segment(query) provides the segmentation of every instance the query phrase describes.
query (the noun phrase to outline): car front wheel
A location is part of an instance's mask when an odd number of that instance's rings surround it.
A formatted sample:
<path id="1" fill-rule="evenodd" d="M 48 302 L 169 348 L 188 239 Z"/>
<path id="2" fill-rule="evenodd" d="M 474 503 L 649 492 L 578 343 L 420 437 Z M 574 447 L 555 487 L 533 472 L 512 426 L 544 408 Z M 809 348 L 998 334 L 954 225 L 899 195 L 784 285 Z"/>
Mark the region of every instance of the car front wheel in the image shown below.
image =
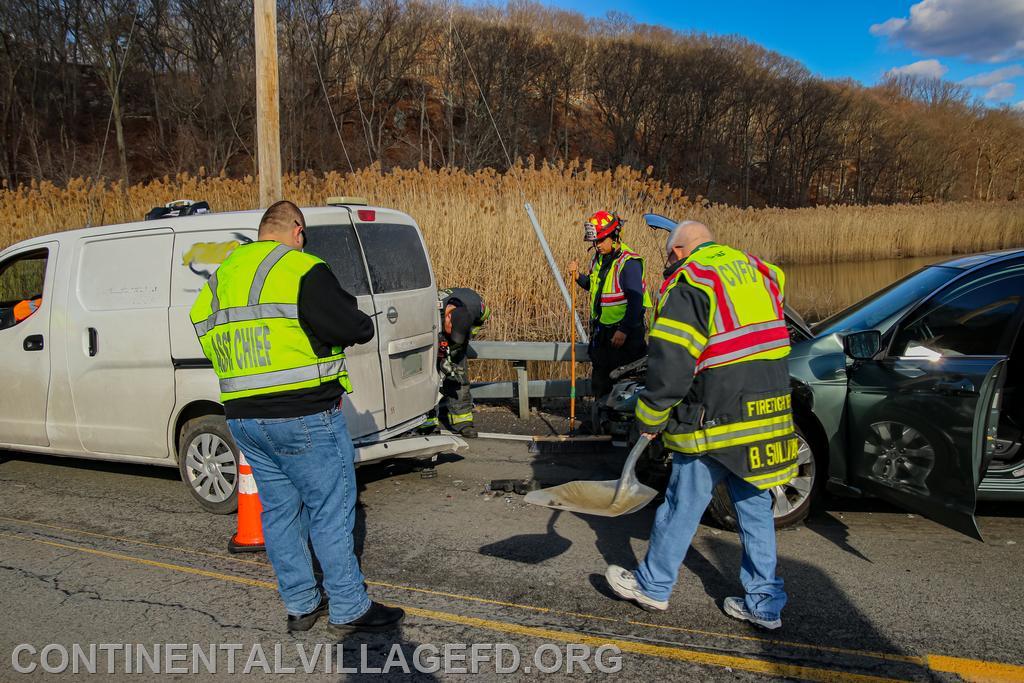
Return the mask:
<path id="1" fill-rule="evenodd" d="M 238 467 L 238 450 L 223 417 L 218 415 L 208 415 L 191 420 L 184 425 L 179 440 L 178 460 L 181 478 L 196 501 L 206 510 L 215 514 L 231 514 L 237 510 Z"/>
<path id="2" fill-rule="evenodd" d="M 816 497 L 820 492 L 821 484 L 827 474 L 817 465 L 824 460 L 815 454 L 810 442 L 798 426 L 797 430 L 798 448 L 797 460 L 798 470 L 797 476 L 786 484 L 771 488 L 773 516 L 776 528 L 781 528 L 793 525 L 806 518 Z M 738 528 L 735 511 L 727 489 L 724 483 L 717 486 L 708 509 L 715 522 L 725 529 L 734 530 Z"/>

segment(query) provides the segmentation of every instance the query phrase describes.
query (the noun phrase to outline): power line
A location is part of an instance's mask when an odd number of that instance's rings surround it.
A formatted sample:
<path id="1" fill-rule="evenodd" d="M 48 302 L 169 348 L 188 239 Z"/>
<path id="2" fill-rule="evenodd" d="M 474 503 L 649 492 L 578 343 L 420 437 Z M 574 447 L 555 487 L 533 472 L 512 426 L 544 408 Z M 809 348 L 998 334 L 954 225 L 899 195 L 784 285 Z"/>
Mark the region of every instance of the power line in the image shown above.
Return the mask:
<path id="1" fill-rule="evenodd" d="M 115 98 L 119 97 L 121 80 L 127 64 L 129 51 L 142 4 L 137 3 L 135 12 L 133 16 L 133 20 L 125 46 L 122 62 L 113 88 L 112 101 L 98 163 L 97 171 L 92 181 L 89 194 L 87 221 L 87 227 L 92 225 L 93 202 L 91 196 L 91 191 L 102 170 L 103 163 L 115 106 Z"/>
<path id="2" fill-rule="evenodd" d="M 509 169 L 519 181 L 518 175 L 515 172 L 512 161 L 488 103 L 486 95 L 483 91 L 460 35 L 455 27 L 453 22 L 450 27 L 455 36 L 458 41 L 480 95 L 483 104 L 493 126 L 506 159 Z"/>
<path id="3" fill-rule="evenodd" d="M 342 133 L 333 109 L 319 62 L 318 56 L 314 47 L 308 20 L 308 18 L 303 13 L 303 23 L 306 30 L 307 40 L 309 44 L 320 83 L 329 111 L 335 129 L 344 154 L 351 173 L 354 173 L 354 168 L 343 139 Z"/>

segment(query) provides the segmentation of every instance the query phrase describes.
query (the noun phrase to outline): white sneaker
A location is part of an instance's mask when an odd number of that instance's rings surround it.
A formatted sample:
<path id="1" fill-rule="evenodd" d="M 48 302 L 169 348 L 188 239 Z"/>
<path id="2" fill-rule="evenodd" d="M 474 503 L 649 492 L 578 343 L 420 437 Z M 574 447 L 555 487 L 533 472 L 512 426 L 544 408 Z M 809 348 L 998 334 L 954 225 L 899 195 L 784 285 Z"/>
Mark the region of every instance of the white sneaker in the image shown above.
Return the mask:
<path id="1" fill-rule="evenodd" d="M 666 611 L 668 607 L 668 600 L 662 601 L 653 599 L 642 592 L 633 572 L 616 565 L 609 565 L 605 573 L 605 577 L 613 592 L 620 598 L 633 602 L 643 609 L 650 611 Z"/>
<path id="2" fill-rule="evenodd" d="M 723 609 L 726 614 L 736 619 L 747 621 L 765 629 L 774 630 L 781 628 L 782 624 L 781 618 L 777 618 L 773 620 L 767 620 L 756 616 L 746 609 L 744 598 L 740 597 L 727 597 L 723 602 Z"/>

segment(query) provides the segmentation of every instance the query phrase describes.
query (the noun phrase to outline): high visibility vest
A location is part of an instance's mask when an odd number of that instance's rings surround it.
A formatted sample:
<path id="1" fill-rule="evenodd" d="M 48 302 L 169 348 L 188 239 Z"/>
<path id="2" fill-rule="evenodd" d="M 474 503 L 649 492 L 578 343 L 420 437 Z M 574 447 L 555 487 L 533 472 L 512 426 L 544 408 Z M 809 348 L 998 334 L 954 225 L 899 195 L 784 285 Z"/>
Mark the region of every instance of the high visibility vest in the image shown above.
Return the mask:
<path id="1" fill-rule="evenodd" d="M 599 299 L 600 311 L 598 321 L 603 325 L 615 325 L 625 317 L 627 306 L 625 293 L 621 286 L 620 277 L 622 269 L 628 261 L 635 259 L 640 261 L 642 270 L 643 306 L 651 309 L 653 305 L 647 289 L 645 265 L 642 257 L 633 251 L 624 243 L 620 243 L 620 253 L 610 268 L 602 287 L 600 281 L 601 259 L 598 253 L 593 258 L 589 277 L 590 311 L 592 316 Z"/>
<path id="2" fill-rule="evenodd" d="M 16 304 L 13 309 L 14 318 L 16 323 L 20 323 L 29 317 L 40 308 L 42 301 L 41 297 L 36 299 L 24 300 Z"/>
<path id="3" fill-rule="evenodd" d="M 342 347 L 334 347 L 328 356 L 318 357 L 308 337 L 301 327 L 298 312 L 298 297 L 302 277 L 323 260 L 272 241 L 261 241 L 237 247 L 214 273 L 201 291 L 191 310 L 190 316 L 206 356 L 212 363 L 220 382 L 221 401 L 313 388 L 325 383 L 339 382 L 346 392 L 352 391 Z"/>
<path id="4" fill-rule="evenodd" d="M 792 416 L 791 393 L 785 359 L 791 350 L 783 310 L 785 276 L 781 269 L 744 252 L 722 245 L 712 244 L 697 250 L 665 281 L 650 336 L 671 336 L 673 341 L 683 344 L 696 359 L 694 384 L 700 387 L 700 405 L 681 403 L 662 438 L 667 448 L 689 455 L 713 455 L 734 472 L 758 488 L 766 489 L 786 483 L 797 474 L 798 443 Z M 705 293 L 710 301 L 709 328 L 706 336 L 691 326 L 658 318 L 667 296 L 674 287 L 690 285 Z"/>

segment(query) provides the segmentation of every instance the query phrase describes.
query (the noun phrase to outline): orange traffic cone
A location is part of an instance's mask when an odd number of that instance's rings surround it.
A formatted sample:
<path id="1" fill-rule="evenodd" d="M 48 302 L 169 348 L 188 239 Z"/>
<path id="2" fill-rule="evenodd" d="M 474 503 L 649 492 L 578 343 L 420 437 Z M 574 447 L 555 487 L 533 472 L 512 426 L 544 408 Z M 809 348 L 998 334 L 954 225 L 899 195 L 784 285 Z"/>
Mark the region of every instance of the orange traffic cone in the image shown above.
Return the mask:
<path id="1" fill-rule="evenodd" d="M 256 552 L 265 550 L 261 519 L 262 507 L 259 500 L 256 483 L 252 471 L 243 454 L 240 453 L 239 466 L 237 532 L 229 542 L 228 547 L 229 553 Z"/>

